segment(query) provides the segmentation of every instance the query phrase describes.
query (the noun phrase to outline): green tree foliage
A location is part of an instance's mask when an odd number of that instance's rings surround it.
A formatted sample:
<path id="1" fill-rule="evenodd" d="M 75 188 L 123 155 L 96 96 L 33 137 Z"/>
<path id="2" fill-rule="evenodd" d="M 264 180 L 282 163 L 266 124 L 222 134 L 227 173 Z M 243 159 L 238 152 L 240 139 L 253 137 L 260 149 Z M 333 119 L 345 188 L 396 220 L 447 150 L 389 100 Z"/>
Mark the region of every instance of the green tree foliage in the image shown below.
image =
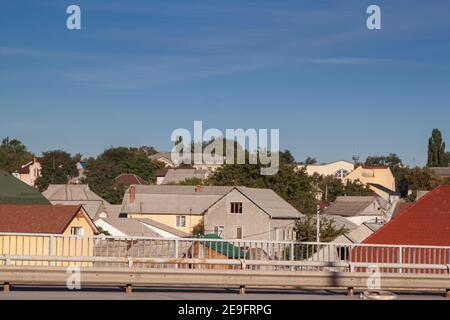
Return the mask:
<path id="1" fill-rule="evenodd" d="M 449 165 L 449 159 L 447 158 L 445 142 L 443 140 L 442 135 L 439 129 L 433 129 L 432 134 L 429 140 L 428 149 L 428 158 L 427 167 L 445 167 Z"/>
<path id="2" fill-rule="evenodd" d="M 204 221 L 203 218 L 193 227 L 192 231 L 192 235 L 204 235 L 205 233 Z"/>
<path id="3" fill-rule="evenodd" d="M 78 176 L 78 171 L 76 167 L 76 163 L 69 153 L 61 150 L 55 150 L 53 151 L 44 152 L 41 160 L 41 164 L 42 168 L 41 173 L 42 176 L 35 181 L 40 191 L 46 190 L 49 184 L 67 184 L 70 178 Z"/>
<path id="4" fill-rule="evenodd" d="M 368 187 L 361 183 L 359 180 L 355 181 L 348 181 L 344 183 L 339 179 L 333 176 L 320 176 L 316 174 L 313 178 L 318 186 L 323 192 L 323 200 L 329 201 L 331 202 L 335 201 L 338 196 L 366 196 L 373 195 L 373 191 Z"/>
<path id="5" fill-rule="evenodd" d="M 179 185 L 185 185 L 190 186 L 203 185 L 204 183 L 204 181 L 200 178 L 188 178 L 176 184 Z"/>
<path id="6" fill-rule="evenodd" d="M 401 169 L 404 165 L 403 166 L 403 161 L 400 159 L 396 153 L 392 153 L 386 156 L 370 156 L 366 159 L 365 164 L 371 166 L 388 166 L 391 170 L 397 182 L 400 177 Z"/>
<path id="7" fill-rule="evenodd" d="M 148 182 L 155 182 L 154 172 L 159 166 L 148 158 L 146 151 L 140 148 L 114 147 L 106 150 L 96 158 L 91 158 L 87 160 L 86 178 L 83 182 L 88 184 L 91 189 L 110 203 L 115 204 L 121 203 L 125 189 L 124 186 L 115 185 L 114 180 L 117 176 L 123 173 L 135 174 L 138 175 Z"/>
<path id="8" fill-rule="evenodd" d="M 317 162 L 316 158 L 308 156 L 304 161 L 299 164 L 309 165 L 313 165 L 318 163 Z"/>
<path id="9" fill-rule="evenodd" d="M 20 141 L 16 139 L 11 139 L 8 137 L 3 139 L 0 147 L 0 168 L 8 172 L 12 173 L 19 169 L 21 165 L 23 165 L 31 161 L 33 155 L 28 151 L 26 146 Z"/>
<path id="10" fill-rule="evenodd" d="M 297 221 L 295 230 L 297 235 L 297 240 L 305 242 L 316 242 L 317 240 L 316 234 L 317 226 L 317 219 L 315 215 L 308 215 L 303 218 Z M 337 237 L 349 231 L 344 227 L 337 229 L 335 225 L 335 221 L 332 219 L 328 219 L 320 216 L 320 242 L 329 242 L 333 240 Z"/>
<path id="11" fill-rule="evenodd" d="M 418 167 L 414 168 L 410 168 L 406 167 L 401 169 L 400 177 L 400 181 L 406 181 L 409 189 L 412 193 L 409 197 L 410 200 L 415 200 L 418 191 L 429 191 L 444 183 L 449 183 L 449 181 L 444 180 L 439 177 L 434 171 L 427 168 L 420 168 Z"/>

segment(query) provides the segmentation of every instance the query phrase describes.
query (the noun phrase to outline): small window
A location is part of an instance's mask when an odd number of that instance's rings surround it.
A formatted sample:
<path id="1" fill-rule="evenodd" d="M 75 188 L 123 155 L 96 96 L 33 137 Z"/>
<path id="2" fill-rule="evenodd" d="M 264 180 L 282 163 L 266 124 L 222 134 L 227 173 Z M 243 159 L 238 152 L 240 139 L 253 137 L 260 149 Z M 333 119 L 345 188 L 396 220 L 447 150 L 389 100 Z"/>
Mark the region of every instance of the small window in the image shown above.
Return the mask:
<path id="1" fill-rule="evenodd" d="M 224 226 L 215 226 L 214 229 L 214 233 L 217 235 L 222 237 L 224 232 Z"/>
<path id="2" fill-rule="evenodd" d="M 71 230 L 71 235 L 82 236 L 84 235 L 84 228 L 82 227 L 72 227 Z"/>
<path id="3" fill-rule="evenodd" d="M 242 227 L 237 227 L 236 232 L 236 239 L 242 239 Z"/>
<path id="4" fill-rule="evenodd" d="M 186 216 L 176 216 L 176 227 L 181 228 L 187 227 L 186 226 Z"/>
<path id="5" fill-rule="evenodd" d="M 231 202 L 231 209 L 230 211 L 231 213 L 242 214 L 243 210 L 242 212 L 242 202 Z"/>

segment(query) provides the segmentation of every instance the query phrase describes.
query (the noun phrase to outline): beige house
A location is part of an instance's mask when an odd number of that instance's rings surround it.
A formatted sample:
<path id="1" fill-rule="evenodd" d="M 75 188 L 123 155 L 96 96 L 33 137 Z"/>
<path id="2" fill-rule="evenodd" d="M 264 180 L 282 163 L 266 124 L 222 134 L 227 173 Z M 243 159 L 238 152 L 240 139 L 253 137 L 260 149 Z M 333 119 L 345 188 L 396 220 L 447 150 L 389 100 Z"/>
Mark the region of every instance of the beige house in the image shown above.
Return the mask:
<path id="1" fill-rule="evenodd" d="M 316 165 L 317 164 L 311 165 L 300 165 L 297 167 L 299 170 L 305 168 L 307 174 L 311 176 L 317 174 L 323 176 L 333 176 L 337 178 L 342 179 L 354 170 L 354 164 L 348 161 L 341 160 L 326 164 Z"/>
<path id="2" fill-rule="evenodd" d="M 98 234 L 98 230 L 81 205 L 72 206 L 44 205 L 0 205 L 0 255 L 26 255 L 81 256 L 93 256 L 94 250 L 88 237 L 76 237 L 79 236 L 92 236 Z M 11 261 L 12 264 L 28 264 L 28 261 Z M 32 262 L 38 264 L 48 265 L 48 261 Z M 65 238 L 51 235 L 75 236 Z"/>
<path id="3" fill-rule="evenodd" d="M 195 226 L 203 224 L 205 233 L 215 233 L 225 238 L 231 239 L 240 238 L 244 239 L 277 240 L 293 239 L 295 223 L 303 215 L 270 189 L 263 189 L 240 187 L 197 186 L 159 185 L 144 186 L 140 185 L 132 185 L 127 191 L 124 197 L 121 210 L 121 216 L 137 219 L 143 222 L 149 219 L 191 235 Z"/>
<path id="4" fill-rule="evenodd" d="M 36 185 L 36 180 L 41 176 L 42 166 L 41 168 L 40 158 L 36 157 L 34 157 L 31 161 L 24 165 L 22 165 L 20 169 L 13 173 L 13 176 L 24 182 L 30 186 L 35 187 Z"/>
<path id="5" fill-rule="evenodd" d="M 369 166 L 363 165 L 358 167 L 352 172 L 345 177 L 344 181 L 356 181 L 358 180 L 362 183 L 369 186 L 372 190 L 380 196 L 387 200 L 396 190 L 396 186 L 395 179 L 389 167 L 385 166 Z"/>

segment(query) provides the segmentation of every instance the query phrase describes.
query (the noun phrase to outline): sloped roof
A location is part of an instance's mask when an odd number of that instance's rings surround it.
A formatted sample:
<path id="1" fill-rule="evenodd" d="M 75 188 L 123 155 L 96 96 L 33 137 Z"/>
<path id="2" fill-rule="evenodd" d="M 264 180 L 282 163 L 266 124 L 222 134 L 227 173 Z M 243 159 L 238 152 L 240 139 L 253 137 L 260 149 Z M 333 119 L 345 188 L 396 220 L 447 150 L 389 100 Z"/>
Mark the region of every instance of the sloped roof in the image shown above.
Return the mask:
<path id="1" fill-rule="evenodd" d="M 323 211 L 328 215 L 347 216 L 355 216 L 359 215 L 366 209 L 375 201 L 377 201 L 376 197 L 372 196 L 338 196 L 334 202 L 327 208 Z"/>
<path id="2" fill-rule="evenodd" d="M 162 184 L 174 184 L 182 182 L 186 180 L 187 179 L 197 178 L 198 179 L 205 179 L 208 173 L 208 171 L 207 170 L 185 169 L 169 169 L 166 173 L 163 181 Z"/>
<path id="3" fill-rule="evenodd" d="M 162 185 L 135 185 L 135 203 L 130 205 L 129 190 L 126 192 L 123 200 L 121 212 L 128 213 L 136 213 L 185 214 L 189 213 L 201 215 L 211 206 L 232 190 L 236 189 L 253 202 L 265 212 L 273 218 L 299 218 L 303 215 L 292 206 L 270 189 L 262 189 L 242 187 L 220 186 L 202 186 L 196 191 L 196 186 Z"/>
<path id="4" fill-rule="evenodd" d="M 60 234 L 64 232 L 70 223 L 80 211 L 82 207 L 78 205 L 74 206 L 34 205 L 0 205 L 0 232 L 33 233 L 51 233 Z M 97 232 L 97 228 L 92 224 L 94 231 Z"/>
<path id="5" fill-rule="evenodd" d="M 450 246 L 450 185 L 443 185 L 430 192 L 407 209 L 398 214 L 396 218 L 392 220 L 363 242 L 365 243 L 374 244 L 423 245 Z"/>
<path id="6" fill-rule="evenodd" d="M 397 203 L 391 218 L 392 219 L 396 218 L 400 213 L 409 208 L 415 203 L 412 202 L 397 202 Z"/>
<path id="7" fill-rule="evenodd" d="M 67 200 L 68 201 L 84 201 L 97 200 L 101 201 L 106 204 L 110 204 L 108 202 L 99 196 L 91 190 L 87 184 L 50 184 L 47 189 L 42 193 L 48 200 L 55 201 Z"/>
<path id="8" fill-rule="evenodd" d="M 114 179 L 114 183 L 122 185 L 127 186 L 134 184 L 141 184 L 146 185 L 149 183 L 139 176 L 135 174 L 122 174 L 118 176 Z"/>
<path id="9" fill-rule="evenodd" d="M 336 228 L 337 229 L 339 229 L 343 227 L 350 231 L 351 230 L 355 229 L 359 226 L 346 218 L 341 216 L 335 215 L 331 215 L 325 214 L 321 216 L 327 220 L 331 220 L 333 221 Z"/>
<path id="10" fill-rule="evenodd" d="M 151 226 L 156 227 L 154 228 L 160 229 L 175 236 L 180 237 L 187 237 L 190 235 L 189 234 L 175 228 L 173 228 L 165 224 L 161 223 L 149 218 L 143 218 L 141 219 L 136 219 L 145 224 Z"/>
<path id="11" fill-rule="evenodd" d="M 50 202 L 36 189 L 30 186 L 16 178 L 10 174 L 4 171 L 0 170 L 0 204 L 50 204 Z"/>
<path id="12" fill-rule="evenodd" d="M 450 166 L 446 167 L 430 167 L 429 169 L 433 171 L 439 176 L 444 178 L 449 177 L 450 177 Z"/>
<path id="13" fill-rule="evenodd" d="M 233 245 L 232 243 L 223 241 L 218 242 L 214 241 L 204 241 L 203 244 L 207 247 L 221 254 L 230 258 L 240 259 L 246 258 L 246 251 L 240 248 Z M 205 235 L 197 235 L 193 238 L 214 239 L 223 239 L 215 234 L 207 234 Z"/>
<path id="14" fill-rule="evenodd" d="M 127 236 L 133 237 L 160 237 L 160 235 L 149 228 L 143 223 L 138 220 L 130 218 L 103 218 L 101 219 Z"/>

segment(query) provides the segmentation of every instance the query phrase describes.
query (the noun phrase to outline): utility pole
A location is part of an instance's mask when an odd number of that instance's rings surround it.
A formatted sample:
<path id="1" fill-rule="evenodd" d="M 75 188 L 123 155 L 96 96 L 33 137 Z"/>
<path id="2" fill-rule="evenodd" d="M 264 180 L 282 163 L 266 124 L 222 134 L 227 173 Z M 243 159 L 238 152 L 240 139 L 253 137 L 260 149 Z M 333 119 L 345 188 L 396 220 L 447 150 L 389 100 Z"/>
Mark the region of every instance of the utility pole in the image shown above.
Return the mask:
<path id="1" fill-rule="evenodd" d="M 316 226 L 316 239 L 317 241 L 315 242 L 320 242 L 320 205 L 317 205 L 317 210 L 316 219 L 317 217 Z"/>

